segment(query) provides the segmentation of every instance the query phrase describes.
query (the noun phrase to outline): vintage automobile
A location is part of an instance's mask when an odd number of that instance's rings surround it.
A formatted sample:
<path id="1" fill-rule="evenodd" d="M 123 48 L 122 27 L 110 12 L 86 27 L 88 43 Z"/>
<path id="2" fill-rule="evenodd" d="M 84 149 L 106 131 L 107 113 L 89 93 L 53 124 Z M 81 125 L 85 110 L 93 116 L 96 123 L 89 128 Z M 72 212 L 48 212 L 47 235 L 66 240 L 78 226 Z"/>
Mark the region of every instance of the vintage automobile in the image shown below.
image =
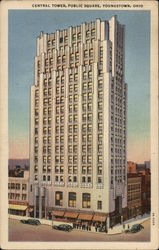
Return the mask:
<path id="1" fill-rule="evenodd" d="M 132 229 L 129 229 L 125 230 L 125 233 L 135 233 L 140 231 L 145 228 L 140 224 L 135 224 L 130 228 Z"/>
<path id="2" fill-rule="evenodd" d="M 26 219 L 28 220 L 23 219 L 19 221 L 21 221 L 21 223 L 25 224 L 36 225 L 40 225 L 41 224 L 39 220 L 35 219 Z"/>
<path id="3" fill-rule="evenodd" d="M 140 224 L 136 224 L 132 226 L 130 230 L 131 233 L 135 233 L 140 231 L 145 228 Z"/>
<path id="4" fill-rule="evenodd" d="M 53 227 L 52 228 L 57 230 L 61 230 L 64 231 L 69 232 L 73 230 L 73 227 L 67 224 L 61 224 L 59 225 L 53 225 Z"/>

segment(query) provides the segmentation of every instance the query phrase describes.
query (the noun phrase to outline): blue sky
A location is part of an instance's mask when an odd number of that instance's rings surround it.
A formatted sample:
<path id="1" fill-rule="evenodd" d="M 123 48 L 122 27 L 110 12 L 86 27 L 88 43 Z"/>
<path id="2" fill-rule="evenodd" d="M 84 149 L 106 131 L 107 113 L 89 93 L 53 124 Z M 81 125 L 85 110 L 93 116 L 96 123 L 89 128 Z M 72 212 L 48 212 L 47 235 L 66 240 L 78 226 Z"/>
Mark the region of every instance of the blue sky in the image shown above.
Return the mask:
<path id="1" fill-rule="evenodd" d="M 28 157 L 29 147 L 29 133 L 30 87 L 34 79 L 34 58 L 36 54 L 36 39 L 40 32 L 52 33 L 58 29 L 63 29 L 69 26 L 75 26 L 85 22 L 89 22 L 99 18 L 106 20 L 110 19 L 113 15 L 117 15 L 119 22 L 126 25 L 125 72 L 125 78 L 128 85 L 128 159 L 139 162 L 150 159 L 150 15 L 149 11 L 89 11 L 85 10 L 81 11 L 71 10 L 67 11 L 57 10 L 9 10 L 9 20 L 8 24 L 9 32 L 8 43 L 9 59 L 8 57 L 9 97 L 9 146 L 10 158 L 19 158 Z"/>

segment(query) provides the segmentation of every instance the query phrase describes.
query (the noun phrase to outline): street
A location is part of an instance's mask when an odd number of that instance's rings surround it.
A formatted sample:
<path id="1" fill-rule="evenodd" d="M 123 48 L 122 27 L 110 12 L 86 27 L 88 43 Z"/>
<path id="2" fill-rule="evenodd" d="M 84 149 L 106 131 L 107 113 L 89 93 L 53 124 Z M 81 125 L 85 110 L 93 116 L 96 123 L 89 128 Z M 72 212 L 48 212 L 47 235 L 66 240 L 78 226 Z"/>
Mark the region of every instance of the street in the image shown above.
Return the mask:
<path id="1" fill-rule="evenodd" d="M 36 226 L 31 225 L 23 224 L 18 220 L 9 219 L 9 241 L 102 241 L 108 241 L 106 242 L 115 241 L 142 241 L 140 242 L 150 241 L 150 221 L 145 221 L 142 225 L 144 226 L 144 230 L 141 231 L 137 233 L 132 234 L 132 233 L 127 234 L 123 233 L 122 234 L 110 235 L 102 233 L 95 233 L 84 231 L 80 231 L 74 230 L 71 232 L 65 232 L 52 229 L 51 226 L 44 225 Z"/>

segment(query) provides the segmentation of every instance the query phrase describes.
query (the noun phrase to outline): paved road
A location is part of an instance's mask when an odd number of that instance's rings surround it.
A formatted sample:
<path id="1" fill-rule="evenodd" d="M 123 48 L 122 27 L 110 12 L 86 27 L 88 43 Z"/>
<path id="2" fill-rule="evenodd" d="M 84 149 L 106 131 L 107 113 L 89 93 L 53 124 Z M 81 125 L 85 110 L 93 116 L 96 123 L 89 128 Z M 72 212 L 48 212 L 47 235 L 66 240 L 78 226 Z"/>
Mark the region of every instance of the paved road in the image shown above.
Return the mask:
<path id="1" fill-rule="evenodd" d="M 150 224 L 149 220 L 143 223 L 144 229 L 144 230 L 134 234 L 126 234 L 124 233 L 116 235 L 109 235 L 101 233 L 95 233 L 82 231 L 78 231 L 74 230 L 74 231 L 67 233 L 69 232 L 58 231 L 51 228 L 51 226 L 44 225 L 36 226 L 23 224 L 19 221 L 17 220 L 9 219 L 9 241 L 102 241 L 100 242 L 105 241 L 109 242 L 114 241 L 142 241 L 140 242 L 150 241 Z"/>

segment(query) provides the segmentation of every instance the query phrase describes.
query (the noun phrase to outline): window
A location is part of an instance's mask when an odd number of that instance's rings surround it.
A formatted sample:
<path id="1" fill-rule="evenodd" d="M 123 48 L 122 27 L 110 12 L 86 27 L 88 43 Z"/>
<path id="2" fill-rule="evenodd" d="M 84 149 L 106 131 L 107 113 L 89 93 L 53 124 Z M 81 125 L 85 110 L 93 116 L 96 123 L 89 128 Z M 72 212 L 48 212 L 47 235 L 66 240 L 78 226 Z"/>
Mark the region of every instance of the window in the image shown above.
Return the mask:
<path id="1" fill-rule="evenodd" d="M 55 194 L 55 205 L 60 206 L 64 205 L 63 204 L 63 193 L 59 191 L 58 190 Z"/>
<path id="2" fill-rule="evenodd" d="M 89 175 L 88 179 L 88 183 L 91 183 L 91 177 Z"/>
<path id="3" fill-rule="evenodd" d="M 76 163 L 77 163 L 77 155 L 74 155 L 73 158 L 73 162 Z"/>
<path id="4" fill-rule="evenodd" d="M 26 194 L 22 194 L 22 200 L 26 200 L 27 196 Z"/>
<path id="5" fill-rule="evenodd" d="M 100 154 L 98 157 L 98 163 L 102 163 L 102 156 Z"/>
<path id="6" fill-rule="evenodd" d="M 77 176 L 74 176 L 73 178 L 73 182 L 77 182 Z"/>
<path id="7" fill-rule="evenodd" d="M 98 177 L 98 182 L 99 184 L 102 183 L 102 177 Z"/>
<path id="8" fill-rule="evenodd" d="M 102 208 L 102 201 L 97 201 L 97 209 L 101 210 Z"/>
<path id="9" fill-rule="evenodd" d="M 84 175 L 82 178 L 82 183 L 85 183 L 86 181 L 86 177 Z M 84 168 L 82 172 L 86 172 L 86 168 L 85 170 Z"/>
<path id="10" fill-rule="evenodd" d="M 77 92 L 78 90 L 78 85 L 76 83 L 74 86 L 74 91 Z"/>
<path id="11" fill-rule="evenodd" d="M 71 92 L 72 94 L 73 89 L 73 85 L 70 85 L 69 88 L 69 92 Z"/>
<path id="12" fill-rule="evenodd" d="M 77 102 L 78 100 L 78 95 L 76 93 L 74 96 L 74 101 Z"/>
<path id="13" fill-rule="evenodd" d="M 87 167 L 87 174 L 91 174 L 92 172 L 92 168 L 91 167 Z"/>
<path id="14" fill-rule="evenodd" d="M 98 130 L 101 131 L 103 126 L 102 123 L 99 123 L 98 126 Z"/>
<path id="15" fill-rule="evenodd" d="M 78 130 L 78 126 L 76 125 L 74 125 L 74 132 L 77 132 Z"/>
<path id="16" fill-rule="evenodd" d="M 86 134 L 82 135 L 82 142 L 86 142 L 86 135 L 84 135 Z"/>
<path id="17" fill-rule="evenodd" d="M 16 183 L 16 189 L 19 190 L 20 188 L 20 184 L 18 183 Z"/>
<path id="18" fill-rule="evenodd" d="M 83 91 L 87 90 L 87 83 L 85 81 L 83 84 Z"/>
<path id="19" fill-rule="evenodd" d="M 76 113 L 78 109 L 78 105 L 76 103 L 74 106 L 74 110 Z"/>
<path id="20" fill-rule="evenodd" d="M 92 109 L 92 103 L 88 103 L 88 110 L 91 111 Z"/>
<path id="21" fill-rule="evenodd" d="M 72 115 L 69 115 L 69 122 L 72 122 Z"/>
<path id="22" fill-rule="evenodd" d="M 26 184 L 22 184 L 22 190 L 26 190 L 27 186 Z"/>
<path id="23" fill-rule="evenodd" d="M 92 100 L 92 93 L 88 93 L 88 99 L 91 100 Z"/>
<path id="24" fill-rule="evenodd" d="M 85 122 L 86 120 L 86 114 L 83 114 L 82 117 L 82 121 Z"/>
<path id="25" fill-rule="evenodd" d="M 86 97 L 86 93 L 85 92 L 82 96 L 83 101 L 86 101 L 87 95 Z"/>
<path id="26" fill-rule="evenodd" d="M 70 176 L 68 176 L 68 182 L 72 182 L 72 177 Z M 69 173 L 72 172 L 72 169 L 69 168 Z"/>
<path id="27" fill-rule="evenodd" d="M 92 121 L 92 113 L 89 113 L 88 116 L 88 121 Z"/>
<path id="28" fill-rule="evenodd" d="M 83 193 L 82 196 L 82 207 L 85 208 L 90 208 L 91 196 L 89 193 Z"/>
<path id="29" fill-rule="evenodd" d="M 74 118 L 74 122 L 77 122 L 78 121 L 78 117 L 75 113 Z"/>
<path id="30" fill-rule="evenodd" d="M 71 153 L 72 153 L 72 145 L 69 145 L 68 148 L 68 152 Z"/>
<path id="31" fill-rule="evenodd" d="M 64 179 L 63 176 L 60 176 L 60 182 L 63 182 Z"/>
<path id="32" fill-rule="evenodd" d="M 88 124 L 88 131 L 92 131 L 92 124 Z"/>
<path id="33" fill-rule="evenodd" d="M 88 141 L 91 142 L 92 140 L 92 135 L 90 134 L 88 134 Z"/>
<path id="34" fill-rule="evenodd" d="M 72 112 L 72 107 L 74 106 L 70 105 L 69 106 L 69 112 Z"/>
<path id="35" fill-rule="evenodd" d="M 76 193 L 74 192 L 69 192 L 68 197 L 68 206 L 71 207 L 75 207 L 76 205 Z"/>
<path id="36" fill-rule="evenodd" d="M 82 106 L 83 111 L 86 111 L 86 104 L 85 102 Z"/>
<path id="37" fill-rule="evenodd" d="M 89 156 L 91 155 L 87 156 L 87 162 L 90 163 L 91 163 L 91 156 Z"/>

